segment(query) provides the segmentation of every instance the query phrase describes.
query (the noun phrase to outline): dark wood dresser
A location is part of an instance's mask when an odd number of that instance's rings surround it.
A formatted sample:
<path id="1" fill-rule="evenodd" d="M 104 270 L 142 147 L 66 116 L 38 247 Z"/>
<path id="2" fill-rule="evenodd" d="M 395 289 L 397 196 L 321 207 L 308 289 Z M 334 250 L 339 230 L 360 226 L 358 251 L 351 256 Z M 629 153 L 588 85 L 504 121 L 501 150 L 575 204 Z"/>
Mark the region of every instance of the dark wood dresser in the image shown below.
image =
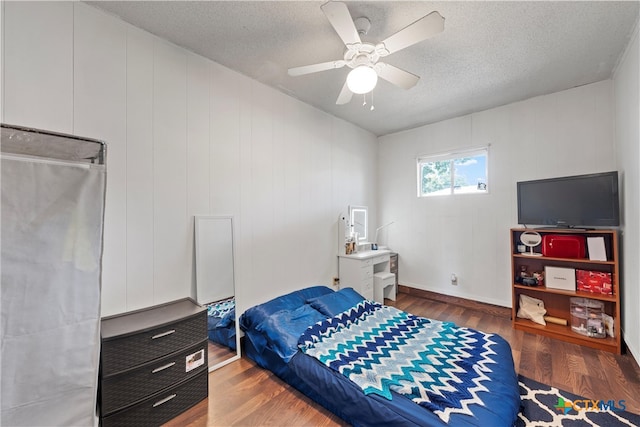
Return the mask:
<path id="1" fill-rule="evenodd" d="M 100 421 L 102 426 L 159 425 L 168 421 L 208 396 L 207 331 L 206 309 L 189 298 L 118 315 L 103 318 L 101 322 L 101 351 L 99 393 Z"/>

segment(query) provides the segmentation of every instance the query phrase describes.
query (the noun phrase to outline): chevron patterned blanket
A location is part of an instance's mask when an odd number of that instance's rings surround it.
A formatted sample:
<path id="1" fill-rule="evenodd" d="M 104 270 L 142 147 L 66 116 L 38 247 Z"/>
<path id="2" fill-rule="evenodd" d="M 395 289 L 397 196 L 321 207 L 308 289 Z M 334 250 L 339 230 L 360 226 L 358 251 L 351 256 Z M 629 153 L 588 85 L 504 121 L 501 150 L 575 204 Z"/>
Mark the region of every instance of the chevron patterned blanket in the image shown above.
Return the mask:
<path id="1" fill-rule="evenodd" d="M 347 377 L 361 388 L 365 394 L 375 393 L 391 400 L 393 391 L 406 396 L 418 404 L 432 411 L 446 423 L 454 412 L 473 416 L 470 404 L 485 405 L 477 392 L 488 390 L 483 384 L 490 380 L 486 373 L 490 372 L 496 353 L 490 348 L 495 344 L 492 340 L 493 335 L 467 328 L 457 327 L 453 324 L 415 316 L 397 309 L 370 301 L 363 301 L 350 309 L 334 317 L 328 318 L 309 327 L 300 338 L 298 344 L 301 351 L 317 359 L 325 365 Z"/>

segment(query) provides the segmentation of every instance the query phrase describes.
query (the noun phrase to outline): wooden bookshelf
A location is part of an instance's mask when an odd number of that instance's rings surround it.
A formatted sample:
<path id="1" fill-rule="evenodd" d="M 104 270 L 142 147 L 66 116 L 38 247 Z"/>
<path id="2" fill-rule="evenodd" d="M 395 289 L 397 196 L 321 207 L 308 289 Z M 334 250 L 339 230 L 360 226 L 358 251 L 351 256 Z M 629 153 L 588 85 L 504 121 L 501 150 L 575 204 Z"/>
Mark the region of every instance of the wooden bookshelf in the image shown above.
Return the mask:
<path id="1" fill-rule="evenodd" d="M 520 243 L 520 234 L 533 229 L 514 228 L 510 230 L 511 248 L 512 294 L 512 324 L 513 328 L 573 343 L 619 354 L 622 352 L 622 345 L 620 324 L 621 320 L 618 238 L 617 231 L 608 229 L 580 230 L 541 229 L 536 231 L 541 235 L 550 234 L 559 235 L 563 234 L 587 237 L 603 237 L 607 256 L 607 261 L 597 261 L 586 258 L 565 258 L 525 255 L 518 252 L 517 248 Z M 528 271 L 544 271 L 547 266 L 568 268 L 610 273 L 612 278 L 613 295 L 552 288 L 544 286 L 529 286 L 515 282 L 522 266 L 526 266 Z M 605 313 L 614 318 L 614 337 L 598 338 L 591 337 L 574 332 L 571 327 L 571 318 L 570 301 L 571 297 L 581 297 L 603 302 Z M 518 318 L 519 299 L 522 294 L 544 301 L 547 315 L 567 320 L 567 326 L 549 323 L 542 325 L 527 319 Z M 533 251 L 541 253 L 543 249 L 539 245 Z"/>

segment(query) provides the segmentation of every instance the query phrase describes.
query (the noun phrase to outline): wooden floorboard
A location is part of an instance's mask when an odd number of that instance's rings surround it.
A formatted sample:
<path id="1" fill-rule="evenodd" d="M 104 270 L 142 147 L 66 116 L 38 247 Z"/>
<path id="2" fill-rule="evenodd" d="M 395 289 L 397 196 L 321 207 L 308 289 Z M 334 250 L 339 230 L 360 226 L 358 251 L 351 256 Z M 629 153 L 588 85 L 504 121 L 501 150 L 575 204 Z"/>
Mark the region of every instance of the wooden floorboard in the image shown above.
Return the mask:
<path id="1" fill-rule="evenodd" d="M 235 356 L 236 356 L 236 351 L 218 343 L 208 340 L 208 366 L 213 366 Z"/>
<path id="2" fill-rule="evenodd" d="M 408 293 L 400 292 L 396 301 L 386 301 L 390 305 L 420 316 L 453 322 L 460 326 L 472 327 L 487 332 L 500 334 L 510 343 L 517 372 L 532 379 L 591 399 L 612 400 L 625 400 L 627 410 L 640 415 L 640 369 L 631 354 L 617 355 L 513 329 L 509 318 L 510 310 L 501 307 L 448 297 L 442 298 L 426 291 Z M 243 358 L 209 374 L 209 398 L 179 416 L 166 425 L 173 427 L 226 426 L 339 426 L 348 425 L 340 419 L 247 358 Z"/>

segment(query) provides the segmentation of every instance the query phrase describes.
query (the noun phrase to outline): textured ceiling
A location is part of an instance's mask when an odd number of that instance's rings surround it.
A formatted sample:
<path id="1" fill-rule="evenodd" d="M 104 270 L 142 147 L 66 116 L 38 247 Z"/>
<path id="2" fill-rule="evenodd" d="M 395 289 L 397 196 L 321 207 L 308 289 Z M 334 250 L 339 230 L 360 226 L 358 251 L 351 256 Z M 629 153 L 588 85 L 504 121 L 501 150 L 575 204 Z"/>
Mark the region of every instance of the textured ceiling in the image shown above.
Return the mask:
<path id="1" fill-rule="evenodd" d="M 406 91 L 381 80 L 373 93 L 375 111 L 362 107 L 362 95 L 357 95 L 346 105 L 334 104 L 350 69 L 346 67 L 298 77 L 288 77 L 286 70 L 292 67 L 342 59 L 345 47 L 320 9 L 323 2 L 311 1 L 258 2 L 238 1 L 96 1 L 88 2 L 138 27 L 297 98 L 322 110 L 351 122 L 378 135 L 382 135 L 610 78 L 629 41 L 638 20 L 640 3 L 636 1 L 498 2 L 416 2 L 392 1 L 346 2 L 352 17 L 366 16 L 371 22 L 371 29 L 362 41 L 378 42 L 436 9 L 445 19 L 445 31 L 431 38 L 386 57 L 384 61 L 422 77 L 417 85 Z"/>

